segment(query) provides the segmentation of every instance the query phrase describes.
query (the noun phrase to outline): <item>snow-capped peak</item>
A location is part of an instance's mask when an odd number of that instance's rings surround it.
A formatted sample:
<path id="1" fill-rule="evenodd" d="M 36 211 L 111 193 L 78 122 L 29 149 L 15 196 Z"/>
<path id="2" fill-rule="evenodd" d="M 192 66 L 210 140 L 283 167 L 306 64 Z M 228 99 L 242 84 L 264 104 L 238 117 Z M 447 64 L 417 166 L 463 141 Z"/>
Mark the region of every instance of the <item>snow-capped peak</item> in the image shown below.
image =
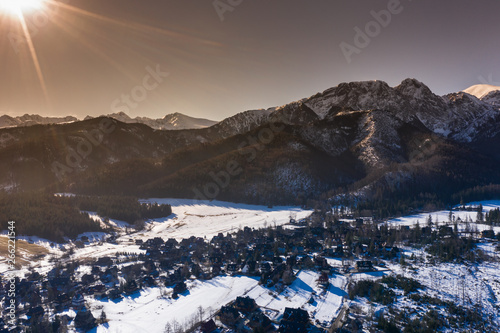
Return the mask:
<path id="1" fill-rule="evenodd" d="M 200 118 L 195 118 L 179 113 L 168 114 L 164 118 L 154 119 L 146 117 L 138 117 L 132 118 L 124 112 L 117 113 L 109 114 L 107 116 L 126 123 L 139 123 L 144 124 L 154 129 L 165 130 L 197 129 L 209 127 L 219 122 Z M 93 117 L 88 117 L 84 119 L 89 119 Z"/>
<path id="2" fill-rule="evenodd" d="M 480 99 L 484 97 L 493 91 L 498 91 L 500 90 L 500 86 L 496 86 L 488 84 L 477 84 L 479 85 L 474 85 L 462 91 L 469 94 L 475 96 Z"/>

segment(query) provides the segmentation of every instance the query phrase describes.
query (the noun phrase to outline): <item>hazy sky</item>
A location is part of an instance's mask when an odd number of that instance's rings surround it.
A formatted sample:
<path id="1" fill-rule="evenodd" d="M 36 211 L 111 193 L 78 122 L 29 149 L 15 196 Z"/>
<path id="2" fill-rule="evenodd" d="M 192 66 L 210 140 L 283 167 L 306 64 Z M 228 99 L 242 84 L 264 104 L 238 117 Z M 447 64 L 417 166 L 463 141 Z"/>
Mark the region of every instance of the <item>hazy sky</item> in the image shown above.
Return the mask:
<path id="1" fill-rule="evenodd" d="M 394 86 L 409 76 L 424 81 L 435 93 L 442 94 L 462 90 L 473 84 L 486 83 L 500 85 L 500 1 L 496 0 L 327 0 L 97 0 L 64 0 L 60 5 L 46 4 L 44 12 L 36 11 L 25 15 L 33 46 L 31 53 L 18 17 L 3 12 L 0 17 L 0 114 L 20 115 L 26 113 L 85 116 L 124 111 L 131 116 L 161 117 L 174 112 L 218 120 L 245 110 L 277 106 L 317 93 L 342 82 L 374 79 L 383 80 Z M 38 60 L 32 60 L 35 52 Z"/>

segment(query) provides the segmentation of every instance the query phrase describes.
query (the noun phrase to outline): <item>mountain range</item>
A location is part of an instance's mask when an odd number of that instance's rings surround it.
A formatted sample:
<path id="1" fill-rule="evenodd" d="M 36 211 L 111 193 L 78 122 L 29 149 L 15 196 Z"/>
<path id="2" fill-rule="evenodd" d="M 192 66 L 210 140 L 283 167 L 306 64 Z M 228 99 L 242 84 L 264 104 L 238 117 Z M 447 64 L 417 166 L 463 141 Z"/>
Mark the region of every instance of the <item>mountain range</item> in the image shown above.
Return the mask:
<path id="1" fill-rule="evenodd" d="M 70 116 L 62 117 L 45 117 L 38 115 L 32 115 L 26 114 L 22 116 L 13 117 L 6 115 L 0 116 L 0 128 L 28 126 L 44 124 L 59 124 L 73 122 L 78 121 L 78 119 L 74 117 Z"/>
<path id="2" fill-rule="evenodd" d="M 163 118 L 157 119 L 153 119 L 146 117 L 138 117 L 132 118 L 123 112 L 116 113 L 107 115 L 107 117 L 113 118 L 125 123 L 135 123 L 144 124 L 154 129 L 163 130 L 196 129 L 210 127 L 218 122 L 200 118 L 195 118 L 179 113 L 168 114 Z M 87 117 L 84 119 L 90 119 L 93 117 Z"/>
<path id="3" fill-rule="evenodd" d="M 37 189 L 96 194 L 122 194 L 153 197 L 177 197 L 211 199 L 271 204 L 305 204 L 311 200 L 341 198 L 347 195 L 366 200 L 388 200 L 392 198 L 412 198 L 412 202 L 431 197 L 444 203 L 469 189 L 500 183 L 500 108 L 500 91 L 486 86 L 438 97 L 425 84 L 414 79 L 406 79 L 394 88 L 381 81 L 371 81 L 343 83 L 310 97 L 275 108 L 246 111 L 217 123 L 197 121 L 197 128 L 189 121 L 189 129 L 183 129 L 182 114 L 151 123 L 118 114 L 108 117 L 90 118 L 65 124 L 7 128 L 0 131 L 0 184 L 6 190 Z M 168 127 L 177 118 L 178 130 L 156 130 Z"/>
<path id="4" fill-rule="evenodd" d="M 163 118 L 157 119 L 153 119 L 146 117 L 140 117 L 132 118 L 123 112 L 111 114 L 106 116 L 126 123 L 137 123 L 144 124 L 154 129 L 163 130 L 193 129 L 209 127 L 217 123 L 216 121 L 192 117 L 179 113 L 168 114 Z M 22 116 L 14 117 L 6 115 L 0 116 L 0 128 L 15 127 L 50 124 L 61 124 L 79 121 L 76 117 L 71 116 L 61 117 L 45 117 L 38 115 L 32 115 L 26 114 Z M 88 116 L 84 119 L 87 120 L 95 117 Z"/>

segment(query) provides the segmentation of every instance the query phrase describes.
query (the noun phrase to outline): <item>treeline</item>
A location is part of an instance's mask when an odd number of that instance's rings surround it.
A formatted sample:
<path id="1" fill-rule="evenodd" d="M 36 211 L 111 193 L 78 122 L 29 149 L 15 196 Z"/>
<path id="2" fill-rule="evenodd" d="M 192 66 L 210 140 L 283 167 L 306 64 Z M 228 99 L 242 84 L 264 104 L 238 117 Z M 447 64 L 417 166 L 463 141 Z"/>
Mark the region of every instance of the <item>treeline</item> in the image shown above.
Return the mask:
<path id="1" fill-rule="evenodd" d="M 396 297 L 396 293 L 392 290 L 395 289 L 402 290 L 405 295 L 416 292 L 420 289 L 426 288 L 417 281 L 411 278 L 407 278 L 400 275 L 395 276 L 384 276 L 380 281 L 361 280 L 355 283 L 349 285 L 348 293 L 351 300 L 357 296 L 362 297 L 367 297 L 372 302 L 376 302 L 385 305 L 392 304 Z"/>
<path id="2" fill-rule="evenodd" d="M 353 210 L 356 214 L 361 215 L 367 211 L 371 212 L 374 217 L 378 219 L 382 219 L 392 217 L 397 217 L 411 214 L 418 210 L 432 211 L 446 209 L 450 206 L 439 198 L 437 194 L 433 193 L 426 193 L 422 192 L 411 196 L 406 196 L 394 194 L 388 194 L 384 197 L 378 197 L 370 200 L 358 201 L 356 205 L 351 204 Z"/>
<path id="3" fill-rule="evenodd" d="M 156 203 L 152 204 L 146 203 L 140 203 L 137 198 L 129 196 L 74 196 L 70 197 L 62 197 L 61 199 L 83 211 L 89 211 L 96 212 L 99 216 L 124 221 L 130 223 L 134 223 L 139 220 L 151 219 L 155 218 L 166 217 L 172 214 L 171 205 L 164 204 L 160 205 Z"/>
<path id="4" fill-rule="evenodd" d="M 95 232 L 102 231 L 101 226 L 87 215 L 89 214 L 81 213 L 76 206 L 68 204 L 50 194 L 42 193 L 26 193 L 6 194 L 0 193 L 0 220 L 2 224 L 1 229 L 6 230 L 8 221 L 15 221 L 15 227 L 16 235 L 36 236 L 57 242 L 63 242 L 65 237 L 74 238 L 80 234 L 86 232 Z"/>
<path id="5" fill-rule="evenodd" d="M 484 200 L 491 200 L 500 198 L 500 184 L 490 184 L 485 186 L 478 186 L 456 193 L 453 197 L 454 202 L 468 202 Z"/>
<path id="6" fill-rule="evenodd" d="M 474 251 L 476 248 L 476 241 L 470 238 L 451 237 L 439 240 L 430 245 L 426 250 L 430 254 L 446 262 L 451 262 L 455 260 L 461 261 L 465 259 L 474 262 L 481 259 L 480 255 Z"/>
<path id="7" fill-rule="evenodd" d="M 489 210 L 491 211 L 485 213 L 485 219 L 486 223 L 491 224 L 499 224 L 500 222 L 500 208 L 495 208 L 497 209 Z"/>
<path id="8" fill-rule="evenodd" d="M 57 242 L 64 242 L 65 238 L 75 238 L 81 233 L 103 231 L 99 223 L 90 218 L 88 214 L 81 211 L 90 211 L 95 212 L 100 216 L 124 221 L 132 224 L 142 220 L 162 217 L 166 217 L 172 214 L 171 205 L 142 204 L 135 197 L 107 196 L 56 196 L 52 194 L 41 192 L 21 192 L 13 194 L 0 193 L 0 220 L 3 225 L 0 229 L 7 230 L 7 221 L 16 221 L 16 235 L 36 236 Z"/>

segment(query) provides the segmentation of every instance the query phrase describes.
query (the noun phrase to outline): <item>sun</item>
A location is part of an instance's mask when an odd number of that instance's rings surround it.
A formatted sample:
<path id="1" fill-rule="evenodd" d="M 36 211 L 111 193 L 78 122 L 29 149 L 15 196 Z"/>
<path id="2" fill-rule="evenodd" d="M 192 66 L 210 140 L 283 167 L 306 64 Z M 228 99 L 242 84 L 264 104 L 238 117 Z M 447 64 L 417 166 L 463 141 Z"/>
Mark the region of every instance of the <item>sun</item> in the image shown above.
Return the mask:
<path id="1" fill-rule="evenodd" d="M 17 16 L 21 16 L 25 13 L 27 13 L 42 9 L 46 0 L 0 0 L 0 11 Z"/>

